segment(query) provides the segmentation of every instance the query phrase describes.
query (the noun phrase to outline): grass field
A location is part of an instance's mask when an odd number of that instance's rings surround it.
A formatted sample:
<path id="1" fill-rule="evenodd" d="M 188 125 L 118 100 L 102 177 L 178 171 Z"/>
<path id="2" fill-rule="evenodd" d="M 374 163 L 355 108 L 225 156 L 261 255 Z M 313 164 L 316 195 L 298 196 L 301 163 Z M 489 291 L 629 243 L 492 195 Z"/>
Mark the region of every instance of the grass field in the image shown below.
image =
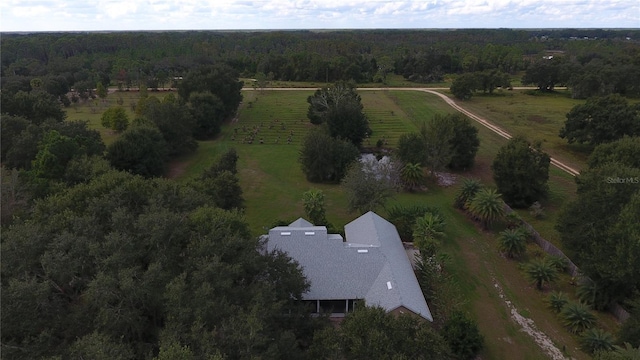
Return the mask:
<path id="1" fill-rule="evenodd" d="M 71 105 L 67 110 L 67 120 L 72 121 L 80 120 L 88 122 L 89 128 L 97 130 L 101 133 L 102 138 L 106 145 L 114 141 L 119 135 L 101 125 L 101 116 L 104 111 L 110 107 L 114 106 L 118 106 L 118 98 L 122 101 L 122 107 L 126 109 L 128 115 L 131 122 L 135 117 L 133 107 L 138 101 L 140 97 L 137 91 L 131 92 L 119 92 L 109 94 L 104 101 L 99 99 L 89 100 L 83 103 Z M 164 96 L 165 93 L 148 92 L 149 96 Z"/>
<path id="2" fill-rule="evenodd" d="M 326 196 L 328 220 L 339 229 L 358 215 L 347 212 L 345 195 L 339 185 L 313 184 L 307 182 L 297 161 L 301 140 L 310 127 L 306 118 L 307 98 L 313 91 L 252 91 L 244 93 L 244 100 L 235 121 L 224 126 L 221 133 L 215 140 L 200 142 L 197 152 L 186 157 L 175 159 L 172 168 L 181 167 L 177 181 L 193 178 L 212 165 L 218 155 L 230 147 L 235 147 L 239 155 L 239 176 L 246 203 L 245 216 L 255 236 L 262 234 L 277 220 L 293 220 L 304 215 L 302 207 L 302 193 L 312 188 L 322 189 Z M 563 329 L 556 316 L 547 309 L 544 300 L 545 294 L 539 292 L 525 279 L 518 263 L 504 258 L 497 250 L 497 240 L 494 234 L 482 231 L 451 205 L 456 189 L 430 186 L 427 191 L 419 193 L 400 193 L 389 205 L 399 204 L 426 203 L 440 208 L 446 217 L 448 232 L 442 248 L 451 256 L 450 268 L 454 279 L 467 302 L 462 306 L 478 320 L 480 329 L 486 340 L 486 348 L 481 355 L 483 359 L 504 359 L 508 358 L 541 359 L 546 358 L 536 343 L 510 319 L 510 312 L 496 288 L 497 283 L 504 291 L 504 296 L 518 308 L 521 314 L 533 320 L 539 329 L 550 336 L 558 348 L 565 349 L 567 355 L 577 359 L 588 359 L 587 355 L 578 350 L 576 338 Z M 437 113 L 446 113 L 454 111 L 437 97 L 428 93 L 386 90 L 360 92 L 372 131 L 371 143 L 384 138 L 390 147 L 396 145 L 398 137 L 405 132 L 415 130 L 420 122 L 428 119 Z M 544 220 L 529 219 L 526 211 L 520 213 L 545 236 L 557 240 L 557 234 L 553 228 L 558 208 L 575 194 L 575 186 L 570 176 L 553 168 L 550 181 L 551 193 L 546 205 L 548 216 Z M 481 144 L 473 171 L 457 175 L 479 177 L 485 184 L 492 185 L 490 166 L 497 151 L 507 141 L 483 127 L 479 127 Z M 80 109 L 73 117 L 83 117 L 98 129 L 100 115 Z M 546 290 L 561 289 L 573 293 L 568 277 L 564 278 Z M 615 322 L 606 314 L 599 314 L 601 325 L 612 331 L 616 328 Z M 530 248 L 531 257 L 540 252 Z M 132 93 L 126 101 L 136 101 Z M 249 142 L 249 135 L 254 133 L 253 141 Z M 69 110 L 71 120 L 74 110 Z"/>
<path id="3" fill-rule="evenodd" d="M 577 145 L 568 145 L 566 140 L 558 136 L 560 130 L 563 126 L 567 114 L 573 106 L 584 103 L 584 100 L 571 99 L 567 90 L 563 90 L 546 94 L 534 92 L 530 90 L 516 90 L 510 91 L 498 90 L 495 95 L 489 96 L 477 95 L 466 101 L 458 101 L 460 105 L 474 113 L 487 119 L 506 130 L 513 135 L 522 135 L 531 142 L 541 142 L 543 150 L 574 168 L 579 169 L 584 169 L 588 155 L 588 147 Z M 532 92 L 539 95 L 530 95 Z"/>

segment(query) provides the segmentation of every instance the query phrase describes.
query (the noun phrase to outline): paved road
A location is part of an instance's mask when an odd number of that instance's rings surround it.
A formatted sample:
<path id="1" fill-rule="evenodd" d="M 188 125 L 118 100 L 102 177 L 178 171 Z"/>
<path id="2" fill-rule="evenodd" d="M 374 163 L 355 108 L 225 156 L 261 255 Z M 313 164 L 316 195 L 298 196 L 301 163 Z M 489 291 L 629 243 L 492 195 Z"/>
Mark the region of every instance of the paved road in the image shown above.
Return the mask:
<path id="1" fill-rule="evenodd" d="M 510 139 L 512 135 L 486 119 L 479 116 L 465 109 L 459 105 L 452 99 L 436 90 L 448 90 L 448 88 L 410 88 L 406 87 L 404 88 L 357 88 L 358 91 L 384 91 L 388 90 L 401 91 L 419 91 L 433 94 L 440 97 L 442 99 L 451 107 L 467 116 L 505 139 Z M 579 175 L 579 171 L 554 158 L 550 158 L 551 164 L 573 176 Z M 316 90 L 316 88 L 264 88 L 256 91 L 308 91 Z M 243 88 L 244 91 L 254 91 L 254 88 Z M 514 89 L 533 89 L 526 87 L 514 87 Z"/>

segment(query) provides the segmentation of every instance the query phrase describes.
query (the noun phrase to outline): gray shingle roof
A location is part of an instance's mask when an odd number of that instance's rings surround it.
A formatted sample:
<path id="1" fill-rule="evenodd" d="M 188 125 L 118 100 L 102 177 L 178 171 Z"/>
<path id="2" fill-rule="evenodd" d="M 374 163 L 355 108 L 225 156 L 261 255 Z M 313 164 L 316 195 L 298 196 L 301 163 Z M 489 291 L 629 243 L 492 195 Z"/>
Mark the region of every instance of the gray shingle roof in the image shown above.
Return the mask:
<path id="1" fill-rule="evenodd" d="M 340 235 L 328 234 L 325 226 L 315 226 L 303 219 L 299 219 L 287 226 L 275 227 L 269 231 L 267 246 L 268 251 L 278 249 L 287 253 L 300 264 L 306 277 L 311 283 L 310 290 L 302 296 L 307 300 L 364 299 L 368 305 L 378 305 L 389 311 L 404 307 L 428 320 L 432 321 L 432 317 L 394 224 L 370 211 L 345 226 L 346 243 Z"/>

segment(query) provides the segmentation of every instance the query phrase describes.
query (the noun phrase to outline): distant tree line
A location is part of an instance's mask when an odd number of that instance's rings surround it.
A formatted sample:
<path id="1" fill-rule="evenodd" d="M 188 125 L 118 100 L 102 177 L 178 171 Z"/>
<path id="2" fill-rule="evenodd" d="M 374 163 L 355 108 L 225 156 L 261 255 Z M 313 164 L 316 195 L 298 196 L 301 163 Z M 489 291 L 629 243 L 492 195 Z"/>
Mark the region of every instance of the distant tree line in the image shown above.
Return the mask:
<path id="1" fill-rule="evenodd" d="M 607 73 L 618 73 L 621 67 L 639 65 L 633 61 L 639 49 L 636 39 L 640 37 L 638 30 L 587 30 L 539 31 L 501 29 L 497 30 L 458 30 L 454 31 L 420 30 L 377 30 L 316 32 L 310 31 L 234 32 L 192 31 L 178 32 L 50 33 L 19 34 L 7 33 L 2 35 L 1 74 L 2 90 L 29 91 L 32 79 L 39 79 L 42 88 L 58 97 L 74 89 L 80 99 L 92 96 L 97 83 L 117 86 L 123 89 L 144 85 L 153 88 L 162 88 L 175 85 L 175 78 L 183 77 L 191 68 L 225 62 L 243 77 L 254 77 L 258 72 L 273 80 L 326 82 L 331 83 L 342 80 L 360 82 L 385 81 L 387 74 L 393 72 L 415 82 L 440 82 L 445 74 L 495 70 L 510 74 L 527 69 L 549 50 L 560 52 L 573 64 L 574 82 L 578 84 L 577 73 L 594 74 L 600 79 L 608 80 Z M 589 37 L 591 41 L 570 41 L 570 37 L 582 38 Z M 591 80 L 585 80 L 578 87 L 589 88 Z M 629 84 L 635 84 L 630 77 Z"/>

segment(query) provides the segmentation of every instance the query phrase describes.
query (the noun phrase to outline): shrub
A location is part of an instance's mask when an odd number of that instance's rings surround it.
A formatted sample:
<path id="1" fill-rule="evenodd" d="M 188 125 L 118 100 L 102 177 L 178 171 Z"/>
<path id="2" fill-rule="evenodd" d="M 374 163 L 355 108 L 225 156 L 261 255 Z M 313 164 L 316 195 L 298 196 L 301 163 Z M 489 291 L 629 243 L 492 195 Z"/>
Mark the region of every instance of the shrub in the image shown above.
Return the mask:
<path id="1" fill-rule="evenodd" d="M 609 295 L 594 281 L 585 277 L 580 280 L 577 290 L 577 295 L 581 302 L 587 304 L 593 308 L 597 310 L 603 310 L 607 308 L 611 301 L 610 295 Z"/>
<path id="2" fill-rule="evenodd" d="M 453 353 L 460 359 L 473 359 L 476 355 L 484 346 L 484 340 L 478 329 L 476 322 L 467 317 L 463 312 L 455 311 L 445 323 L 442 330 L 442 335 L 449 345 Z"/>
<path id="3" fill-rule="evenodd" d="M 564 272 L 567 270 L 568 266 L 568 259 L 559 255 L 551 255 L 547 257 L 547 261 L 554 267 L 555 267 L 558 272 Z"/>
<path id="4" fill-rule="evenodd" d="M 505 210 L 501 195 L 494 189 L 485 189 L 483 188 L 477 192 L 473 198 L 469 202 L 467 206 L 469 211 L 476 219 L 481 221 L 485 230 L 489 229 L 490 225 L 496 221 L 503 219 Z"/>
<path id="5" fill-rule="evenodd" d="M 511 229 L 500 232 L 499 242 L 499 246 L 500 250 L 506 254 L 510 258 L 516 258 L 520 256 L 525 253 L 526 247 L 526 242 L 525 238 L 522 233 L 517 230 Z"/>
<path id="6" fill-rule="evenodd" d="M 388 220 L 395 225 L 402 240 L 405 241 L 409 241 L 412 239 L 413 227 L 417 218 L 429 213 L 440 216 L 441 214 L 438 208 L 420 204 L 421 205 L 415 205 L 403 206 L 395 205 L 388 210 Z"/>
<path id="7" fill-rule="evenodd" d="M 554 291 L 549 295 L 548 300 L 549 306 L 554 312 L 559 313 L 560 313 L 565 306 L 569 303 L 569 300 L 566 294 L 563 292 Z"/>
<path id="8" fill-rule="evenodd" d="M 505 219 L 507 228 L 512 229 L 518 228 L 522 223 L 522 220 L 520 216 L 514 211 L 505 215 Z"/>
<path id="9" fill-rule="evenodd" d="M 532 261 L 526 266 L 525 270 L 527 274 L 531 281 L 535 283 L 538 290 L 542 290 L 544 283 L 548 283 L 553 282 L 558 279 L 558 273 L 557 269 L 548 262 L 547 258 L 542 259 L 537 259 Z"/>
<path id="10" fill-rule="evenodd" d="M 581 336 L 580 342 L 582 349 L 592 354 L 598 351 L 608 351 L 613 350 L 613 346 L 614 340 L 613 335 L 609 333 L 598 328 L 591 328 L 583 332 Z"/>
<path id="11" fill-rule="evenodd" d="M 580 333 L 594 325 L 596 321 L 596 317 L 591 312 L 588 306 L 582 303 L 568 303 L 561 311 L 560 315 L 563 325 L 567 327 L 569 331 L 575 334 Z"/>
<path id="12" fill-rule="evenodd" d="M 454 206 L 459 209 L 466 209 L 468 203 L 482 187 L 480 180 L 471 178 L 465 178 L 462 183 L 461 187 L 457 194 L 454 202 Z"/>

